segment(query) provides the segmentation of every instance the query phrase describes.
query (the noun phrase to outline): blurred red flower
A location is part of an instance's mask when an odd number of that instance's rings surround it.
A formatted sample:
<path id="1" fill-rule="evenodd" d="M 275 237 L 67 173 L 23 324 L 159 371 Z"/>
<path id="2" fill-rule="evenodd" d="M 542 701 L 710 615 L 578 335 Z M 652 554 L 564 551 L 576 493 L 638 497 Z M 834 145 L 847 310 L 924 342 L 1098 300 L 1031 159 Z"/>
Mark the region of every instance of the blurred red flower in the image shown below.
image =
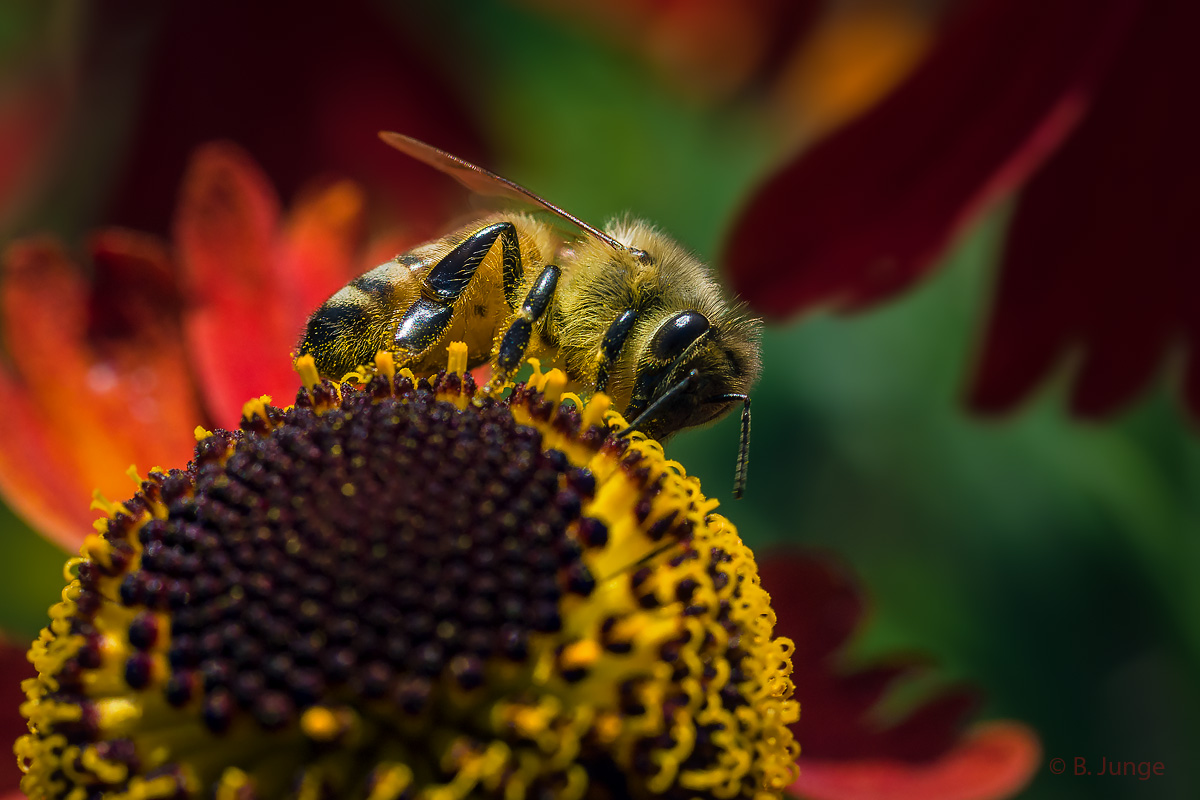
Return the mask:
<path id="1" fill-rule="evenodd" d="M 990 325 L 971 395 L 972 405 L 984 411 L 1008 410 L 1071 354 L 1081 356 L 1070 397 L 1073 411 L 1086 416 L 1107 415 L 1131 399 L 1177 343 L 1189 348 L 1182 392 L 1192 413 L 1200 416 L 1200 275 L 1190 243 L 1190 191 L 1200 179 L 1200 117 L 1188 105 L 1190 35 L 1200 24 L 1200 7 L 1180 0 L 1040 3 L 1031 0 L 978 0 L 962 5 L 924 61 L 897 90 L 862 116 L 786 165 L 757 191 L 734 228 L 726 250 L 731 283 L 758 311 L 781 318 L 822 304 L 853 311 L 891 297 L 924 276 L 956 233 L 989 203 L 1024 185 L 1010 231 Z"/>
<path id="2" fill-rule="evenodd" d="M 263 393 L 290 398 L 298 386 L 289 358 L 309 313 L 348 279 L 416 243 L 409 238 L 383 234 L 366 243 L 364 193 L 349 181 L 323 182 L 303 191 L 286 216 L 267 178 L 247 154 L 234 145 L 219 142 L 197 150 L 187 174 L 176 213 L 174 249 L 152 235 L 108 228 L 91 237 L 87 271 L 55 241 L 41 236 L 13 243 L 4 254 L 0 288 L 0 320 L 9 358 L 0 367 L 0 443 L 0 490 L 13 508 L 66 549 L 75 551 L 91 528 L 91 490 L 118 496 L 128 494 L 127 467 L 183 463 L 191 456 L 195 425 L 235 427 L 245 400 Z"/>
<path id="3" fill-rule="evenodd" d="M 976 691 L 961 687 L 945 690 L 899 720 L 882 722 L 879 705 L 898 684 L 929 671 L 917 658 L 894 659 L 888 664 L 851 672 L 843 666 L 844 647 L 862 623 L 865 602 L 856 583 L 828 559 L 794 553 L 768 555 L 760 562 L 760 576 L 778 616 L 777 632 L 795 641 L 793 678 L 801 705 L 800 721 L 792 727 L 801 746 L 800 777 L 790 789 L 796 797 L 817 800 L 984 800 L 1014 796 L 1030 781 L 1041 759 L 1038 738 L 1024 725 L 1006 721 L 982 722 L 964 732 L 964 724 L 977 702 Z"/>

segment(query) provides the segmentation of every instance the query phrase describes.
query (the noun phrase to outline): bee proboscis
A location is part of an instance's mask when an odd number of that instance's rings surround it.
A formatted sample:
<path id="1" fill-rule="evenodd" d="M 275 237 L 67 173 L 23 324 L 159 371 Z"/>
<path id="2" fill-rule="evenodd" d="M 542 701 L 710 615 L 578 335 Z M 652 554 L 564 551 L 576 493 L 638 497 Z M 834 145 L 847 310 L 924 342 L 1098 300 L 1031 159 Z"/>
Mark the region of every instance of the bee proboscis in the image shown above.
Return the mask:
<path id="1" fill-rule="evenodd" d="M 607 393 L 631 425 L 656 439 L 718 419 L 741 402 L 742 434 L 734 490 L 736 498 L 744 487 L 749 428 L 749 390 L 760 373 L 759 324 L 726 298 L 708 268 L 674 240 L 639 218 L 617 217 L 601 231 L 512 181 L 410 137 L 385 131 L 380 137 L 393 147 L 451 176 L 475 193 L 517 200 L 555 216 L 555 224 L 529 213 L 503 212 L 484 216 L 358 276 L 321 305 L 310 317 L 297 352 L 313 356 L 320 375 L 337 380 L 386 349 L 416 374 L 430 374 L 444 364 L 449 343 L 462 340 L 468 347 L 468 367 L 491 364 L 490 391 L 503 387 L 529 356 L 562 369 L 579 388 Z"/>

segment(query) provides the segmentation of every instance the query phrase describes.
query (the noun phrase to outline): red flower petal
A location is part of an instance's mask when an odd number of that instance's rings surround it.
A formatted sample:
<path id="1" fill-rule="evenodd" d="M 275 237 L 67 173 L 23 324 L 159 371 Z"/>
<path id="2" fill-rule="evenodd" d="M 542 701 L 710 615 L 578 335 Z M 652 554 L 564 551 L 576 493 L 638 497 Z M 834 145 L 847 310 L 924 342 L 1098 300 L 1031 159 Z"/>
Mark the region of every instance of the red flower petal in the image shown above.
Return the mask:
<path id="1" fill-rule="evenodd" d="M 1072 406 L 1077 413 L 1090 416 L 1106 415 L 1130 399 L 1147 381 L 1174 341 L 1185 338 L 1191 347 L 1189 372 L 1193 382 L 1184 393 L 1194 414 L 1200 417 L 1200 353 L 1200 269 L 1194 243 L 1194 188 L 1200 181 L 1200 119 L 1187 104 L 1193 32 L 1200 27 L 1200 5 L 1176 2 L 1148 6 L 1130 33 L 1130 40 L 1084 122 L 1063 147 L 1026 188 L 1013 221 L 992 319 L 971 400 L 979 410 L 998 411 L 1010 408 L 1074 348 L 1083 354 L 1073 389 Z"/>
<path id="2" fill-rule="evenodd" d="M 1013 796 L 1031 780 L 1041 758 L 1037 737 L 1024 726 L 1010 722 L 992 722 L 979 725 L 964 741 L 934 761 L 919 763 L 887 759 L 852 761 L 810 759 L 802 755 L 800 777 L 790 788 L 791 793 L 806 800 L 991 800 Z"/>
<path id="3" fill-rule="evenodd" d="M 983 0 L 968 6 L 906 83 L 873 110 L 789 164 L 759 191 L 737 222 L 726 251 L 732 286 L 757 309 L 781 317 L 818 303 L 830 302 L 853 307 L 879 300 L 906 287 L 927 270 L 957 229 L 983 203 L 1018 184 L 1054 149 L 1078 119 L 1098 78 L 1105 72 L 1138 0 L 1097 4 L 1084 0 L 1042 3 L 1037 0 Z"/>
<path id="4" fill-rule="evenodd" d="M 35 671 L 25 656 L 26 648 L 16 646 L 0 635 L 0 742 L 10 743 L 27 732 L 27 724 L 17 709 L 26 698 L 20 687 L 23 680 L 35 676 Z M 15 758 L 8 754 L 0 760 L 0 800 L 7 800 L 10 792 L 16 793 L 22 773 L 18 769 Z"/>
<path id="5" fill-rule="evenodd" d="M 769 555 L 760 565 L 762 584 L 771 595 L 778 619 L 777 634 L 791 638 L 797 647 L 793 657 L 793 679 L 802 710 L 800 720 L 793 727 L 802 748 L 802 758 L 855 759 L 869 758 L 928 759 L 947 751 L 957 739 L 964 720 L 976 703 L 975 692 L 964 688 L 946 689 L 901 720 L 888 723 L 877 718 L 879 704 L 896 683 L 928 671 L 921 658 L 892 658 L 888 664 L 848 673 L 841 664 L 840 652 L 861 622 L 865 605 L 856 584 L 829 562 L 804 555 Z"/>
<path id="6" fill-rule="evenodd" d="M 279 220 L 279 202 L 266 176 L 243 150 L 227 142 L 199 148 L 185 179 L 176 221 L 176 241 L 194 305 L 185 316 L 185 331 L 215 423 L 230 428 L 240 419 L 242 406 L 250 398 L 264 393 L 281 399 L 293 396 L 298 384 L 289 357 L 300 334 L 287 311 L 286 295 L 289 276 L 282 274 L 276 232 Z"/>
<path id="7" fill-rule="evenodd" d="M 90 493 L 93 487 L 115 498 L 129 493 L 128 467 L 134 463 L 144 470 L 159 463 L 185 461 L 193 446 L 189 433 L 199 419 L 176 325 L 173 329 L 166 318 L 153 326 L 122 333 L 116 320 L 148 313 L 133 289 L 99 304 L 78 270 L 56 243 L 43 239 L 15 243 L 5 254 L 5 279 L 2 289 L 4 331 L 12 369 L 0 382 L 0 393 L 11 410 L 0 425 L 6 434 L 0 442 L 0 481 L 12 494 L 15 506 L 71 550 L 91 531 Z M 161 275 L 168 270 L 164 248 L 144 236 L 115 232 L 96 239 L 96 278 L 124 274 L 132 287 L 141 286 L 138 276 Z M 106 336 L 97 339 L 89 331 L 106 330 Z"/>
<path id="8" fill-rule="evenodd" d="M 773 606 L 781 617 L 780 634 L 792 638 L 796 648 L 793 660 L 797 665 L 825 660 L 838 651 L 858 626 L 865 610 L 865 603 L 856 585 L 843 570 L 835 568 L 829 561 L 811 556 L 788 553 L 771 553 L 761 560 L 759 571 L 762 584 L 771 596 Z"/>

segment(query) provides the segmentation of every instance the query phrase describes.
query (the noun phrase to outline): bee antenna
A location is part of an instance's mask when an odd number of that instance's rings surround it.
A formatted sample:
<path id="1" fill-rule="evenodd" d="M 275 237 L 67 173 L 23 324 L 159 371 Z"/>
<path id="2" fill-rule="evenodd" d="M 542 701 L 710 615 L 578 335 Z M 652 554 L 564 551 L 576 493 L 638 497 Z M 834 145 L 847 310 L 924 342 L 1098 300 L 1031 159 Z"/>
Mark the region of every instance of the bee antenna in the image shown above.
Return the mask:
<path id="1" fill-rule="evenodd" d="M 743 401 L 743 409 L 741 417 L 739 448 L 735 471 L 734 485 L 732 493 L 733 499 L 742 499 L 747 479 L 750 429 L 751 419 L 750 413 L 751 401 L 749 395 L 730 393 L 710 398 L 705 403 L 730 402 L 738 400 Z"/>
<path id="2" fill-rule="evenodd" d="M 653 414 L 675 396 L 686 390 L 694 379 L 698 376 L 698 371 L 693 369 L 677 383 L 672 386 L 642 411 L 627 427 L 616 434 L 618 438 L 623 437 L 635 430 L 652 418 Z"/>
<path id="3" fill-rule="evenodd" d="M 735 469 L 735 477 L 732 495 L 734 499 L 742 499 L 747 479 L 749 446 L 750 428 L 751 419 L 750 414 L 751 401 L 749 396 L 745 396 L 741 419 L 740 436 L 738 456 Z"/>

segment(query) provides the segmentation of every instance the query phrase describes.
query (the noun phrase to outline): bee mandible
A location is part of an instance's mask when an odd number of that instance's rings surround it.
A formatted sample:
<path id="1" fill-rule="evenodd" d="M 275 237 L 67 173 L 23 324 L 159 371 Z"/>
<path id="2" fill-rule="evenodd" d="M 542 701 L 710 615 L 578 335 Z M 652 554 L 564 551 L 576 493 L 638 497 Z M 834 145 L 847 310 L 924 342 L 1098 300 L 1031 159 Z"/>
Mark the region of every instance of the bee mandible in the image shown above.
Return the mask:
<path id="1" fill-rule="evenodd" d="M 511 181 L 432 146 L 398 133 L 384 132 L 379 135 L 389 145 L 450 176 L 475 193 L 519 201 L 556 216 L 555 224 L 526 212 L 497 213 L 479 218 L 439 239 L 423 244 L 357 277 L 333 295 L 310 316 L 297 353 L 311 355 L 321 376 L 335 380 L 371 361 L 378 350 L 392 351 L 397 365 L 428 375 L 444 364 L 449 343 L 466 342 L 469 368 L 489 363 L 493 374 L 486 388 L 492 392 L 504 387 L 529 356 L 560 368 L 579 387 L 608 394 L 632 429 L 662 440 L 679 430 L 715 421 L 741 402 L 743 411 L 734 496 L 742 496 L 747 460 L 751 387 L 760 373 L 759 322 L 726 299 L 708 267 L 668 236 L 641 219 L 620 216 L 600 230 Z"/>

